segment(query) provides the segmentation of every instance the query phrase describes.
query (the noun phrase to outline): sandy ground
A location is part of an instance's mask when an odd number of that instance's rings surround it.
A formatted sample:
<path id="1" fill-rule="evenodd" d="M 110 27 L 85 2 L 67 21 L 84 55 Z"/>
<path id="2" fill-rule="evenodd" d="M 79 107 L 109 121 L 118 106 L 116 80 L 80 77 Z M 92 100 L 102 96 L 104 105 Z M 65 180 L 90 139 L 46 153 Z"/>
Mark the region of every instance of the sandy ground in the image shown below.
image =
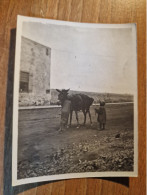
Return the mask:
<path id="1" fill-rule="evenodd" d="M 60 121 L 60 108 L 52 108 L 28 110 L 19 110 L 19 123 L 18 156 L 18 179 L 23 178 L 40 176 L 45 175 L 68 173 L 91 171 L 133 171 L 133 160 L 134 154 L 133 143 L 134 145 L 133 138 L 134 134 L 133 129 L 133 104 L 114 104 L 112 105 L 106 105 L 107 119 L 106 129 L 102 131 L 99 130 L 97 120 L 97 116 L 95 115 L 94 108 L 99 106 L 92 106 L 91 110 L 93 125 L 91 126 L 87 115 L 87 123 L 85 127 L 81 125 L 79 129 L 76 128 L 75 114 L 73 117 L 73 123 L 72 127 L 61 133 L 58 132 Z M 79 112 L 79 120 L 82 125 L 84 119 L 82 112 Z"/>

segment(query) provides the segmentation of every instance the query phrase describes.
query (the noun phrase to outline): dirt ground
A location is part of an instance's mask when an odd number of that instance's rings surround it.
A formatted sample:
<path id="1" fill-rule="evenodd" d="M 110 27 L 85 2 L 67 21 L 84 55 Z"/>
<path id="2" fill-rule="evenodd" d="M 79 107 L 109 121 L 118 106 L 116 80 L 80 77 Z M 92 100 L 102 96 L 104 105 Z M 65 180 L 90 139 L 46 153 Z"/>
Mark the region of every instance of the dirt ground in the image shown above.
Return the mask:
<path id="1" fill-rule="evenodd" d="M 60 108 L 48 108 L 44 109 L 22 110 L 19 111 L 19 122 L 18 145 L 18 179 L 47 175 L 79 172 L 124 171 L 133 171 L 134 157 L 134 144 L 133 137 L 134 139 L 133 122 L 133 104 L 129 104 L 114 104 L 106 105 L 107 120 L 106 129 L 104 130 L 100 130 L 97 122 L 97 116 L 95 115 L 94 108 L 99 106 L 92 106 L 91 109 L 93 123 L 91 127 L 90 124 L 89 119 L 87 115 L 87 123 L 85 127 L 81 125 L 80 128 L 76 128 L 76 123 L 75 116 L 73 116 L 73 123 L 72 127 L 61 133 L 58 131 L 60 124 Z M 82 125 L 84 119 L 83 114 L 79 111 L 79 120 Z"/>

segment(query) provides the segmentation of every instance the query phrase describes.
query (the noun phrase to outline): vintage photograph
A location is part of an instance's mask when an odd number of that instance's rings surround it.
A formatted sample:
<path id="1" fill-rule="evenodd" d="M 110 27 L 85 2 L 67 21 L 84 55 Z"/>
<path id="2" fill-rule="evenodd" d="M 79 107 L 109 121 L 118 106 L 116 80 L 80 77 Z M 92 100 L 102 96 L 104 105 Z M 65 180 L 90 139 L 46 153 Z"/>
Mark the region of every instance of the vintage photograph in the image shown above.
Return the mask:
<path id="1" fill-rule="evenodd" d="M 138 161 L 137 114 L 137 57 L 136 24 L 92 24 L 68 22 L 35 18 L 18 16 L 15 64 L 14 99 L 13 116 L 13 144 L 12 177 L 13 185 L 43 181 L 73 178 L 92 177 L 108 177 L 137 176 Z"/>

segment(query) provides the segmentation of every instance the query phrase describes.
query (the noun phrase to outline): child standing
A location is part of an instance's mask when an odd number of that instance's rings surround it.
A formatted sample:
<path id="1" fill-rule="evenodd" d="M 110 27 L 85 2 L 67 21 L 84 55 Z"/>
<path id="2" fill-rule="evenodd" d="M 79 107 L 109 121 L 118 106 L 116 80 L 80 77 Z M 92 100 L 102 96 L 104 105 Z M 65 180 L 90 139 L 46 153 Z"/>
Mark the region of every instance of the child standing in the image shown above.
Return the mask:
<path id="1" fill-rule="evenodd" d="M 95 109 L 95 111 L 98 115 L 97 121 L 99 122 L 100 126 L 100 130 L 104 130 L 105 128 L 106 121 L 106 117 L 105 102 L 104 101 L 100 101 L 100 105 L 99 109 Z"/>
<path id="2" fill-rule="evenodd" d="M 71 105 L 71 101 L 69 100 L 65 100 L 62 106 L 61 111 L 61 117 L 60 130 L 59 131 L 65 130 L 67 128 L 69 115 L 70 113 Z"/>

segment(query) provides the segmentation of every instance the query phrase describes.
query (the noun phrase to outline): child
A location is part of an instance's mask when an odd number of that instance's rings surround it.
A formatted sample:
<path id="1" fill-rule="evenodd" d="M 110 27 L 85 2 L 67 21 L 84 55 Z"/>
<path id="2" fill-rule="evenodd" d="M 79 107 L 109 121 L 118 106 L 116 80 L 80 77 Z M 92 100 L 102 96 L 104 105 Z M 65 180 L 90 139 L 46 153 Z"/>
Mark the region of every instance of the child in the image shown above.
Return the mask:
<path id="1" fill-rule="evenodd" d="M 104 130 L 105 128 L 106 121 L 106 117 L 105 102 L 104 101 L 100 101 L 100 105 L 99 109 L 95 109 L 95 113 L 99 114 L 98 115 L 97 121 L 100 123 L 100 130 Z"/>
<path id="2" fill-rule="evenodd" d="M 58 131 L 62 131 L 66 129 L 68 124 L 68 120 L 70 112 L 71 105 L 71 101 L 67 100 L 65 100 L 62 106 L 61 111 L 61 117 L 60 130 Z"/>

